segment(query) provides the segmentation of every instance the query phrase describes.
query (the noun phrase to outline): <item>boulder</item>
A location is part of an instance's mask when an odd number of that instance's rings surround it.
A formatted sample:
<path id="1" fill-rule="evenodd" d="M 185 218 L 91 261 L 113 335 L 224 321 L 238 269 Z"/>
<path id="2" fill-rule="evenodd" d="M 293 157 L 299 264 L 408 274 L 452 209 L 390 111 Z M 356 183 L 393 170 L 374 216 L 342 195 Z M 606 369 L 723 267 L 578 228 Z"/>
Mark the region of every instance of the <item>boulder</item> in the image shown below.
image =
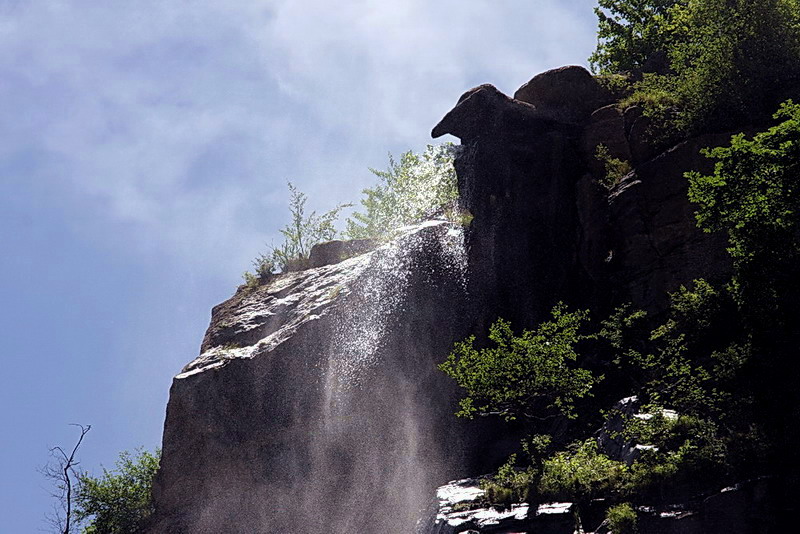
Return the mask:
<path id="1" fill-rule="evenodd" d="M 580 122 L 586 119 L 595 110 L 612 102 L 613 98 L 609 91 L 602 87 L 586 69 L 580 66 L 567 66 L 540 73 L 517 90 L 514 95 L 514 99 L 531 104 L 544 113 L 551 115 L 554 119 L 566 122 Z"/>
<path id="2" fill-rule="evenodd" d="M 356 240 L 334 240 L 314 245 L 311 250 L 309 257 L 309 263 L 311 268 L 316 268 L 337 263 L 354 256 L 362 254 L 373 249 L 378 245 L 378 241 L 373 239 L 358 239 Z"/>

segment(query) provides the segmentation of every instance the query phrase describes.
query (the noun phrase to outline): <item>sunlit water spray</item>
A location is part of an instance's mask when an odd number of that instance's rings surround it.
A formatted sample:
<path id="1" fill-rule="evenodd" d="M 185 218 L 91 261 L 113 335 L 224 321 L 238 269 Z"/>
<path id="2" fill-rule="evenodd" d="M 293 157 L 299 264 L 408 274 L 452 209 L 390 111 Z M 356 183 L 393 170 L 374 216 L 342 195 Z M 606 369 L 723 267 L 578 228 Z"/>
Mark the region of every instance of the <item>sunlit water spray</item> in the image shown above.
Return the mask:
<path id="1" fill-rule="evenodd" d="M 430 406 L 440 393 L 420 390 L 440 379 L 434 363 L 443 359 L 445 353 L 429 354 L 426 350 L 444 351 L 453 340 L 437 339 L 436 314 L 445 314 L 437 291 L 464 293 L 466 286 L 466 257 L 462 227 L 439 219 L 400 229 L 398 237 L 372 253 L 364 272 L 343 298 L 321 371 L 324 403 L 310 443 L 310 455 L 302 507 L 318 510 L 328 532 L 411 532 L 449 462 L 441 441 L 446 431 L 431 421 L 444 408 Z M 425 326 L 421 332 L 412 322 L 421 319 Z"/>

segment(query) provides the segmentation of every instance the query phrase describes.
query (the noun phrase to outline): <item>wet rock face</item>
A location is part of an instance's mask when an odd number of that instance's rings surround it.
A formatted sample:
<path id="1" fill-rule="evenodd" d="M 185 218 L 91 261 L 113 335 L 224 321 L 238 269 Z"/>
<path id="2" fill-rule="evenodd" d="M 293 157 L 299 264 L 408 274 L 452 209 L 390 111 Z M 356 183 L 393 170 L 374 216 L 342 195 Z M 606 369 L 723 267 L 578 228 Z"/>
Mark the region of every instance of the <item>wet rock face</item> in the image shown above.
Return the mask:
<path id="1" fill-rule="evenodd" d="M 483 452 L 474 442 L 481 429 L 452 417 L 457 392 L 451 381 L 435 368 L 456 341 L 466 335 L 471 319 L 468 313 L 456 313 L 452 310 L 469 310 L 464 292 L 459 228 L 433 221 L 410 230 L 396 242 L 338 263 L 281 276 L 252 292 L 241 290 L 232 300 L 217 307 L 201 353 L 173 381 L 165 426 L 161 467 L 155 483 L 156 521 L 151 533 L 190 533 L 358 532 L 369 523 L 378 533 L 411 531 L 434 488 L 456 472 L 481 467 L 476 455 Z"/>

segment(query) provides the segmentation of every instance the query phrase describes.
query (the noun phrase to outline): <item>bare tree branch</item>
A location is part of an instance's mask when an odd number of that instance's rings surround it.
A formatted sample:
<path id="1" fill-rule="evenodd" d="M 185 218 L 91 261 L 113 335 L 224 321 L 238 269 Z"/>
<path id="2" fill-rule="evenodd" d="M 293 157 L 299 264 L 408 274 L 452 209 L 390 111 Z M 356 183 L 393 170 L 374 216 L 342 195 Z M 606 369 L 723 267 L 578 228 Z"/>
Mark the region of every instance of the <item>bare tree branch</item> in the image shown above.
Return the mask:
<path id="1" fill-rule="evenodd" d="M 69 534 L 71 529 L 73 479 L 78 476 L 75 467 L 80 464 L 76 459 L 77 452 L 85 436 L 91 430 L 91 425 L 71 424 L 80 428 L 80 436 L 72 449 L 68 452 L 59 446 L 50 448 L 51 461 L 40 470 L 42 474 L 53 482 L 55 489 L 51 494 L 57 501 L 54 505 L 54 515 L 47 518 L 58 529 L 59 534 Z"/>

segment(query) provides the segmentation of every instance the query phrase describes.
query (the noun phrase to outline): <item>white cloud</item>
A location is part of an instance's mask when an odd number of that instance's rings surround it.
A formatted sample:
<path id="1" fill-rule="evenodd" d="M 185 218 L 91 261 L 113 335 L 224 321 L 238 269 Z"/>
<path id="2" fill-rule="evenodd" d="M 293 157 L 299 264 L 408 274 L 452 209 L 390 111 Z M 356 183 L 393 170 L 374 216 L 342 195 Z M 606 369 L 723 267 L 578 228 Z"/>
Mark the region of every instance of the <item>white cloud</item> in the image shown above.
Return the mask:
<path id="1" fill-rule="evenodd" d="M 0 96 L 13 117 L 0 126 L 0 159 L 31 149 L 59 161 L 63 172 L 47 179 L 67 180 L 103 222 L 126 224 L 133 250 L 170 251 L 179 257 L 207 259 L 208 268 L 226 272 L 277 231 L 284 217 L 285 179 L 293 180 L 308 192 L 314 208 L 354 198 L 370 178 L 366 166 L 385 166 L 385 151 L 424 146 L 430 129 L 464 91 L 479 82 L 491 82 L 509 93 L 538 71 L 565 62 L 581 62 L 592 46 L 590 1 L 567 7 L 555 0 L 535 2 L 353 0 L 339 3 L 286 0 L 223 3 L 185 0 L 180 2 L 51 1 L 8 4 L 0 31 Z M 85 231 L 101 234 L 106 223 Z"/>

